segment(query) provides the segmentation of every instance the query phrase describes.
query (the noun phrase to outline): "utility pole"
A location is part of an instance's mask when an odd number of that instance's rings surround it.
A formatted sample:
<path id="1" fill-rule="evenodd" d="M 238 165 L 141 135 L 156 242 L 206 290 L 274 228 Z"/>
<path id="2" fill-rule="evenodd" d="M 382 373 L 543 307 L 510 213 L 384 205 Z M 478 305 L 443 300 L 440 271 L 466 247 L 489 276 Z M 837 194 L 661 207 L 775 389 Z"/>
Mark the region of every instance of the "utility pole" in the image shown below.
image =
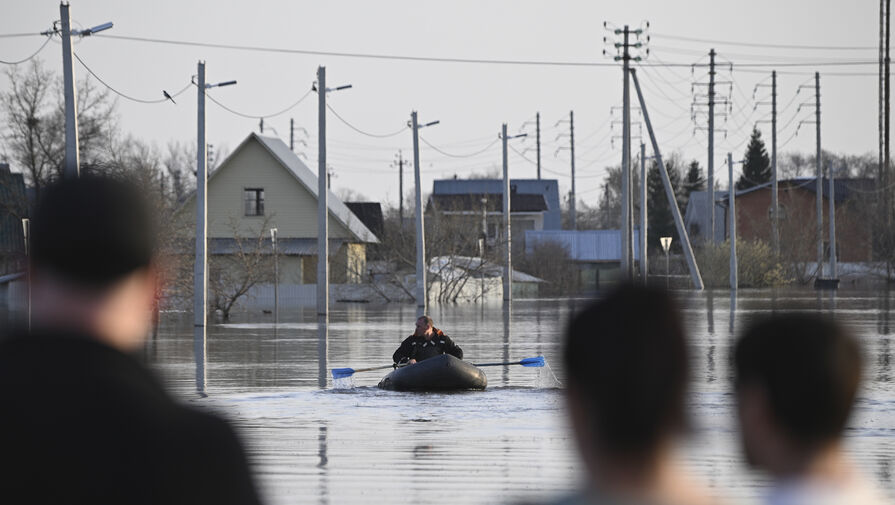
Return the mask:
<path id="1" fill-rule="evenodd" d="M 779 192 L 777 166 L 777 75 L 776 71 L 772 71 L 771 78 L 771 120 L 770 120 L 772 131 L 771 163 L 772 181 L 771 206 L 771 233 L 772 245 L 775 255 L 779 255 L 780 251 L 779 216 Z M 753 99 L 758 88 L 768 86 L 760 83 L 755 86 L 753 94 Z M 767 102 L 756 102 L 753 111 L 760 105 L 767 105 Z M 768 121 L 759 120 L 755 123 L 763 123 Z"/>
<path id="2" fill-rule="evenodd" d="M 259 121 L 259 133 L 263 134 L 264 132 L 264 119 L 262 116 Z"/>
<path id="3" fill-rule="evenodd" d="M 538 111 L 536 114 L 536 138 L 537 160 L 537 179 L 540 180 L 541 178 L 541 149 L 540 126 L 540 115 Z"/>
<path id="4" fill-rule="evenodd" d="M 710 243 L 715 244 L 715 233 L 716 227 L 714 210 L 715 206 L 714 181 L 714 117 L 715 95 L 715 60 L 716 52 L 712 47 L 709 53 L 710 58 L 708 96 L 708 150 L 707 173 L 707 183 L 708 197 L 707 199 L 709 222 Z"/>
<path id="5" fill-rule="evenodd" d="M 60 6 L 63 58 L 64 98 L 65 106 L 65 135 L 64 178 L 79 178 L 79 143 L 77 117 L 77 100 L 76 85 L 72 60 L 71 27 L 70 10 L 68 2 L 61 2 Z"/>
<path id="6" fill-rule="evenodd" d="M 295 131 L 294 122 L 294 118 L 290 118 L 290 150 L 294 152 L 294 137 Z"/>
<path id="7" fill-rule="evenodd" d="M 775 69 L 772 73 L 772 175 L 772 230 L 773 248 L 775 256 L 779 256 L 780 252 L 779 217 L 779 212 L 777 158 L 777 74 Z"/>
<path id="8" fill-rule="evenodd" d="M 576 215 L 576 205 L 575 162 L 574 122 L 573 111 L 570 111 L 569 117 L 570 127 L 570 147 L 571 169 L 571 188 L 570 211 L 570 222 L 572 230 L 577 230 Z"/>
<path id="9" fill-rule="evenodd" d="M 318 113 L 318 213 L 317 246 L 318 244 L 316 289 L 317 301 L 317 315 L 328 315 L 329 290 L 328 249 L 328 201 L 326 154 L 326 93 L 325 66 L 319 66 L 317 73 Z"/>
<path id="10" fill-rule="evenodd" d="M 195 349 L 204 353 L 204 335 L 207 318 L 207 252 L 206 248 L 207 238 L 207 151 L 205 98 L 207 89 L 237 84 L 235 80 L 206 85 L 205 68 L 205 61 L 199 61 L 197 67 L 196 85 L 197 89 L 197 158 L 196 175 L 197 179 L 196 200 L 196 216 L 194 278 L 194 327 L 201 328 L 202 338 L 202 348 Z"/>
<path id="11" fill-rule="evenodd" d="M 397 164 L 399 171 L 399 229 L 403 232 L 404 215 L 403 200 L 404 191 L 403 188 L 403 169 L 404 161 L 402 155 L 402 153 L 399 149 Z"/>
<path id="12" fill-rule="evenodd" d="M 633 272 L 631 242 L 630 217 L 632 209 L 630 207 L 631 178 L 630 155 L 630 108 L 629 69 L 630 64 L 629 43 L 629 28 L 626 24 L 623 29 L 623 130 L 622 163 L 622 254 L 621 263 L 623 278 L 629 282 L 633 280 Z"/>
<path id="13" fill-rule="evenodd" d="M 612 58 L 616 61 L 622 61 L 623 67 L 623 97 L 622 170 L 622 212 L 620 225 L 622 238 L 621 261 L 622 278 L 627 281 L 633 281 L 634 272 L 633 261 L 633 213 L 631 153 L 630 89 L 629 82 L 630 60 L 641 61 L 641 56 L 631 56 L 630 48 L 641 49 L 645 44 L 639 40 L 644 31 L 643 28 L 632 30 L 626 25 L 621 29 L 612 30 L 614 35 L 622 37 L 622 41 L 612 44 L 618 53 Z M 637 36 L 638 42 L 630 42 L 631 35 Z M 604 27 L 608 27 L 608 23 L 604 23 Z"/>
<path id="14" fill-rule="evenodd" d="M 641 142 L 640 147 L 640 160 L 641 164 L 640 179 L 640 230 L 639 243 L 640 261 L 641 279 L 644 286 L 648 285 L 648 281 L 647 232 L 648 227 L 647 220 L 647 200 L 646 167 L 645 144 Z"/>
<path id="15" fill-rule="evenodd" d="M 503 282 L 503 300 L 509 303 L 512 299 L 512 254 L 511 225 L 511 195 L 510 180 L 508 170 L 508 140 L 516 138 L 525 137 L 525 133 L 507 137 L 507 124 L 503 122 L 501 131 L 502 147 L 503 187 L 503 218 L 505 245 L 504 246 L 505 260 Z"/>
<path id="16" fill-rule="evenodd" d="M 829 206 L 828 214 L 830 223 L 829 228 L 830 254 L 830 279 L 833 280 L 832 286 L 836 286 L 835 281 L 838 277 L 837 251 L 836 244 L 836 230 L 835 207 L 835 195 L 834 172 L 831 160 L 829 163 L 829 190 L 828 194 Z"/>
<path id="17" fill-rule="evenodd" d="M 503 300 L 507 302 L 512 301 L 512 266 L 511 243 L 511 195 L 508 168 L 507 124 L 503 122 L 501 131 L 502 147 L 503 191 L 503 217 L 505 246 L 504 244 L 505 260 L 503 282 Z"/>
<path id="18" fill-rule="evenodd" d="M 197 158 L 196 220 L 194 276 L 194 327 L 200 327 L 204 330 L 206 325 L 207 259 L 206 243 L 207 239 L 207 224 L 206 220 L 207 210 L 207 158 L 206 119 L 205 98 L 206 94 L 205 61 L 199 61 L 197 72 Z"/>
<path id="19" fill-rule="evenodd" d="M 318 97 L 318 209 L 317 246 L 318 251 L 316 288 L 317 294 L 317 315 L 328 315 L 329 291 L 328 207 L 329 177 L 327 169 L 326 140 L 326 96 L 329 91 L 338 91 L 351 88 L 351 84 L 330 88 L 326 86 L 325 66 L 318 66 L 317 81 L 313 88 L 317 91 Z"/>
<path id="20" fill-rule="evenodd" d="M 436 120 L 421 126 L 418 121 L 418 115 L 416 111 L 412 111 L 410 124 L 413 136 L 413 149 L 415 192 L 416 236 L 416 283 L 417 317 L 425 315 L 427 311 L 428 295 L 426 281 L 426 266 L 424 217 L 423 208 L 420 170 L 419 147 L 419 129 L 425 127 L 436 125 L 440 122 Z"/>
<path id="21" fill-rule="evenodd" d="M 278 324 L 279 320 L 279 310 L 278 295 L 279 291 L 278 286 L 279 281 L 278 264 L 278 246 L 277 239 L 278 229 L 274 227 L 270 229 L 271 239 L 274 258 L 274 306 L 275 324 Z"/>
<path id="22" fill-rule="evenodd" d="M 730 276 L 729 281 L 730 285 L 730 289 L 734 290 L 738 289 L 738 270 L 736 244 L 736 211 L 735 205 L 736 193 L 734 185 L 733 165 L 732 154 L 728 152 L 727 159 L 729 174 L 729 228 L 730 250 Z"/>
<path id="23" fill-rule="evenodd" d="M 30 218 L 22 218 L 24 246 L 24 255 L 26 259 L 26 280 L 25 284 L 26 288 L 25 306 L 26 318 L 26 325 L 29 332 L 31 329 L 31 279 L 29 270 L 30 256 Z"/>
<path id="24" fill-rule="evenodd" d="M 815 72 L 815 98 L 816 144 L 816 196 L 817 232 L 817 278 L 823 277 L 823 257 L 824 253 L 823 240 L 822 190 L 822 178 L 823 174 L 822 163 L 821 132 L 820 84 L 819 72 Z"/>
<path id="25" fill-rule="evenodd" d="M 678 235 L 681 241 L 681 246 L 687 262 L 691 276 L 693 287 L 698 290 L 702 290 L 704 286 L 691 246 L 688 234 L 677 204 L 673 188 L 662 160 L 657 140 L 650 121 L 642 92 L 639 85 L 635 70 L 631 69 L 631 74 L 641 107 L 641 112 L 646 123 L 658 168 L 661 176 Z"/>

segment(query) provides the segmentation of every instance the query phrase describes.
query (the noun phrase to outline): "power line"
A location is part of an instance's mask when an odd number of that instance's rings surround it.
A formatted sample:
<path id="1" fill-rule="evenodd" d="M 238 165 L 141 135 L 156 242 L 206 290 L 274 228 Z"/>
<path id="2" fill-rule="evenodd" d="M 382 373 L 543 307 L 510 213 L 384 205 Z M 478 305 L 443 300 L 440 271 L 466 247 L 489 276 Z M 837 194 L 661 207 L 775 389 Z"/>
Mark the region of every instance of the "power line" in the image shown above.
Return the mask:
<path id="1" fill-rule="evenodd" d="M 94 37 L 101 38 L 161 44 L 263 52 L 308 55 L 404 61 L 501 65 L 591 67 L 616 68 L 613 62 L 587 62 L 544 60 L 523 60 L 441 57 L 416 56 L 388 54 L 323 51 L 270 47 L 212 43 L 205 42 L 103 34 Z M 878 65 L 878 61 L 867 61 L 852 60 L 841 62 L 837 61 L 766 63 L 749 63 L 739 65 L 749 67 L 804 66 Z M 645 62 L 639 66 L 648 67 L 676 67 L 687 68 L 706 65 L 699 63 L 662 63 L 656 64 Z"/>
<path id="2" fill-rule="evenodd" d="M 723 40 L 718 40 L 680 36 L 658 33 L 653 32 L 651 35 L 663 38 L 692 42 L 741 46 L 748 47 L 756 47 L 776 49 L 791 49 L 814 50 L 841 50 L 846 51 L 857 50 L 876 50 L 876 46 L 835 46 L 813 45 L 788 44 L 774 43 L 764 43 L 746 42 Z"/>
<path id="3" fill-rule="evenodd" d="M 0 64 L 17 65 L 25 62 L 30 60 L 39 54 L 48 44 L 51 40 L 51 37 L 48 36 L 42 45 L 33 53 L 27 57 L 23 59 L 16 61 L 10 61 L 0 60 Z"/>
<path id="4" fill-rule="evenodd" d="M 169 100 L 169 98 L 165 97 L 150 100 L 137 98 L 126 94 L 116 89 L 107 83 L 100 77 L 88 66 L 85 63 L 76 52 L 72 52 L 74 56 L 81 65 L 95 78 L 108 89 L 114 93 L 128 100 L 139 103 L 148 104 L 157 104 Z M 185 87 L 170 96 L 173 98 L 178 96 L 187 90 L 193 83 L 188 83 Z"/>
<path id="5" fill-rule="evenodd" d="M 18 33 L 4 34 L 0 34 L 0 38 L 10 38 L 29 37 L 38 36 L 41 34 L 31 32 L 29 33 Z"/>
<path id="6" fill-rule="evenodd" d="M 327 103 L 326 106 L 339 120 L 353 130 L 363 135 L 375 138 L 386 138 L 393 137 L 402 133 L 406 131 L 407 127 L 405 126 L 398 130 L 390 133 L 382 134 L 378 134 L 372 133 L 362 130 L 355 126 L 350 123 L 340 115 Z"/>
<path id="7" fill-rule="evenodd" d="M 501 139 L 497 138 L 480 150 L 475 152 L 463 154 L 458 154 L 446 152 L 427 141 L 424 137 L 420 136 L 420 140 L 429 147 L 443 155 L 454 158 L 470 158 L 481 154 L 485 152 L 498 142 Z"/>
<path id="8" fill-rule="evenodd" d="M 301 96 L 298 100 L 284 109 L 274 113 L 265 115 L 256 115 L 239 112 L 223 104 L 206 92 L 206 97 L 211 101 L 225 110 L 235 115 L 249 119 L 264 119 L 278 116 L 291 110 L 303 102 L 312 92 L 312 90 L 308 90 L 305 94 Z"/>

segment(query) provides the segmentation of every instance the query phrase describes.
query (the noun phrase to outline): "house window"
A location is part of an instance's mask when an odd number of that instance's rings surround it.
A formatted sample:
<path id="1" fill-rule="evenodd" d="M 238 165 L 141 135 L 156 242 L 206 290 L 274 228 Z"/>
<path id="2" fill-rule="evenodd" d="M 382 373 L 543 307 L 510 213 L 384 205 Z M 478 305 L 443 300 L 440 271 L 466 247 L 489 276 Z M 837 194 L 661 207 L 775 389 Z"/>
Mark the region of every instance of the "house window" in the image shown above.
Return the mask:
<path id="1" fill-rule="evenodd" d="M 245 216 L 264 216 L 264 188 L 246 188 L 244 191 L 244 202 Z"/>

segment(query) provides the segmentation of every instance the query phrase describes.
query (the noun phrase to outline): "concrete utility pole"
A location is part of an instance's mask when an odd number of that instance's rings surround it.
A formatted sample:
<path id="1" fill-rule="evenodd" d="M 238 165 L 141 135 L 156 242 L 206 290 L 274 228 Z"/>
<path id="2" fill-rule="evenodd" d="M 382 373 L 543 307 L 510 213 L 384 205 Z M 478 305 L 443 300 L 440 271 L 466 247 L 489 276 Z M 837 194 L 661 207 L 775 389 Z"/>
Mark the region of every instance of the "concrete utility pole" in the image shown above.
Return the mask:
<path id="1" fill-rule="evenodd" d="M 505 256 L 505 260 L 503 282 L 503 300 L 508 302 L 512 300 L 512 256 L 511 251 L 512 247 L 511 232 L 511 195 L 510 180 L 508 170 L 508 140 L 511 139 L 525 137 L 527 134 L 521 134 L 510 137 L 507 136 L 507 124 L 503 122 L 501 131 L 502 147 L 503 185 L 503 217 L 505 244 L 504 248 Z"/>
<path id="2" fill-rule="evenodd" d="M 505 260 L 503 282 L 503 301 L 512 301 L 512 266 L 511 243 L 511 195 L 508 168 L 507 124 L 503 122 L 501 131 L 502 147 L 503 189 L 503 219 L 505 244 L 504 248 L 505 256 Z"/>
<path id="3" fill-rule="evenodd" d="M 822 178 L 823 174 L 822 161 L 821 132 L 820 84 L 819 72 L 815 72 L 815 85 L 816 145 L 816 204 L 817 226 L 816 230 L 817 234 L 817 278 L 823 277 L 823 258 L 824 254 L 823 239 L 822 191 Z"/>
<path id="4" fill-rule="evenodd" d="M 403 232 L 404 213 L 403 198 L 404 194 L 403 185 L 403 169 L 404 161 L 402 155 L 402 153 L 399 149 L 397 164 L 399 171 L 399 229 Z"/>
<path id="5" fill-rule="evenodd" d="M 829 190 L 828 192 L 829 208 L 828 212 L 829 218 L 830 264 L 830 279 L 834 280 L 838 278 L 838 263 L 837 259 L 836 234 L 835 201 L 835 194 L 834 173 L 832 161 L 829 161 Z"/>
<path id="6" fill-rule="evenodd" d="M 328 198 L 326 156 L 326 91 L 325 66 L 319 66 L 317 73 L 318 115 L 318 215 L 317 242 L 318 248 L 316 289 L 317 293 L 317 315 L 328 315 L 329 292 L 328 245 Z"/>
<path id="7" fill-rule="evenodd" d="M 630 29 L 626 24 L 623 29 L 623 111 L 622 182 L 622 220 L 621 224 L 622 232 L 622 254 L 621 263 L 623 279 L 633 281 L 633 267 L 631 245 L 632 241 L 630 226 L 631 220 L 630 195 L 631 189 L 630 185 L 631 179 L 630 154 L 630 102 L 629 69 L 630 65 L 629 40 Z"/>
<path id="8" fill-rule="evenodd" d="M 31 326 L 31 281 L 30 274 L 27 272 L 30 253 L 30 218 L 22 218 L 24 246 L 24 255 L 26 259 L 26 277 L 25 281 L 26 291 L 25 303 L 26 321 L 27 328 L 30 332 Z"/>
<path id="9" fill-rule="evenodd" d="M 656 160 L 666 193 L 669 204 L 674 219 L 676 230 L 681 241 L 681 245 L 690 271 L 693 287 L 698 290 L 702 290 L 704 286 L 692 249 L 686 229 L 676 201 L 675 194 L 663 162 L 655 135 L 651 124 L 643 95 L 634 69 L 630 69 L 631 74 L 636 90 L 641 108 L 641 112 L 646 123 Z"/>
<path id="10" fill-rule="evenodd" d="M 318 95 L 318 215 L 317 248 L 318 252 L 317 263 L 317 309 L 318 315 L 328 315 L 329 296 L 328 209 L 329 175 L 327 166 L 326 143 L 326 96 L 329 91 L 338 91 L 351 88 L 351 84 L 330 88 L 326 86 L 325 66 L 318 66 L 317 81 L 314 87 Z"/>
<path id="11" fill-rule="evenodd" d="M 572 230 L 577 230 L 576 202 L 575 163 L 574 121 L 573 111 L 570 111 L 569 117 L 570 127 L 570 148 L 571 170 L 571 187 L 570 210 L 570 226 Z"/>
<path id="12" fill-rule="evenodd" d="M 203 339 L 207 318 L 207 253 L 206 249 L 207 241 L 207 181 L 208 177 L 205 98 L 207 88 L 220 87 L 237 84 L 235 80 L 211 84 L 206 84 L 205 69 L 205 61 L 199 61 L 197 65 L 196 85 L 197 89 L 197 156 L 196 175 L 197 179 L 196 202 L 195 258 L 194 267 L 194 326 L 202 329 Z"/>
<path id="13" fill-rule="evenodd" d="M 277 240 L 278 228 L 271 228 L 270 230 L 272 246 L 274 258 L 274 306 L 275 324 L 278 324 L 279 319 L 278 286 L 279 281 L 278 266 L 278 245 Z"/>
<path id="14" fill-rule="evenodd" d="M 640 228 L 639 243 L 641 279 L 644 285 L 648 285 L 648 267 L 647 246 L 648 230 L 647 216 L 647 201 L 646 166 L 645 145 L 641 141 L 640 150 L 640 159 L 641 163 L 640 180 Z"/>
<path id="15" fill-rule="evenodd" d="M 540 115 L 538 111 L 536 114 L 536 139 L 537 161 L 537 179 L 540 180 L 541 178 L 541 150 L 540 127 Z"/>
<path id="16" fill-rule="evenodd" d="M 733 165 L 732 154 L 728 152 L 727 159 L 729 174 L 729 217 L 730 259 L 730 288 L 734 290 L 738 289 L 738 272 L 736 243 L 736 209 L 735 205 L 736 195 L 736 190 L 734 184 Z"/>
<path id="17" fill-rule="evenodd" d="M 773 215 L 772 220 L 772 232 L 773 248 L 775 255 L 779 255 L 780 251 L 779 218 L 779 212 L 777 158 L 777 75 L 776 71 L 772 71 L 772 167 L 772 211 Z"/>
<path id="18" fill-rule="evenodd" d="M 714 49 L 712 48 L 709 53 L 710 58 L 708 96 L 708 149 L 707 172 L 707 183 L 708 197 L 707 199 L 709 222 L 710 243 L 714 244 L 716 239 L 715 231 L 716 227 L 714 210 L 715 206 L 714 181 L 714 117 L 715 95 L 715 58 L 716 54 Z"/>
<path id="19" fill-rule="evenodd" d="M 207 188 L 207 156 L 205 95 L 206 91 L 205 62 L 199 60 L 197 72 L 197 159 L 196 220 L 194 278 L 194 326 L 204 328 L 206 324 L 207 260 L 206 244 L 207 240 L 207 224 L 206 220 L 207 208 L 206 192 Z"/>
<path id="20" fill-rule="evenodd" d="M 264 132 L 264 119 L 262 116 L 259 121 L 259 133 L 263 134 Z"/>
<path id="21" fill-rule="evenodd" d="M 414 166 L 416 221 L 416 280 L 417 316 L 425 315 L 427 311 L 428 297 L 426 279 L 427 271 L 425 244 L 425 234 L 420 169 L 419 148 L 419 129 L 438 124 L 438 119 L 421 126 L 418 121 L 418 115 L 416 111 L 412 111 L 410 124 L 413 135 L 413 152 Z"/>
<path id="22" fill-rule="evenodd" d="M 71 26 L 70 11 L 68 2 L 62 2 L 60 6 L 63 58 L 64 99 L 65 105 L 65 137 L 64 178 L 79 178 L 79 143 L 77 117 L 77 100 L 76 85 L 72 61 Z"/>
<path id="23" fill-rule="evenodd" d="M 294 135 L 295 131 L 294 122 L 294 118 L 290 118 L 290 150 L 294 152 Z"/>

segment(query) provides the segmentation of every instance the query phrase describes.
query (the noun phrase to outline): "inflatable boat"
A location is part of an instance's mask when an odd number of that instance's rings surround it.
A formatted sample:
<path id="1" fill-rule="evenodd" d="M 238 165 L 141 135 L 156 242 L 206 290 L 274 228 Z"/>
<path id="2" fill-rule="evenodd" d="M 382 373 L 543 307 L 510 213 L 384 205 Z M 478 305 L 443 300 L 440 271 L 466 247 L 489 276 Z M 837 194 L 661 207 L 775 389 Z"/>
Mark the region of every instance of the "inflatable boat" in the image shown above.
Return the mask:
<path id="1" fill-rule="evenodd" d="M 477 367 L 446 353 L 417 363 L 397 368 L 386 376 L 379 382 L 378 387 L 382 389 L 398 391 L 449 391 L 472 390 L 484 390 L 487 385 L 486 375 Z"/>

